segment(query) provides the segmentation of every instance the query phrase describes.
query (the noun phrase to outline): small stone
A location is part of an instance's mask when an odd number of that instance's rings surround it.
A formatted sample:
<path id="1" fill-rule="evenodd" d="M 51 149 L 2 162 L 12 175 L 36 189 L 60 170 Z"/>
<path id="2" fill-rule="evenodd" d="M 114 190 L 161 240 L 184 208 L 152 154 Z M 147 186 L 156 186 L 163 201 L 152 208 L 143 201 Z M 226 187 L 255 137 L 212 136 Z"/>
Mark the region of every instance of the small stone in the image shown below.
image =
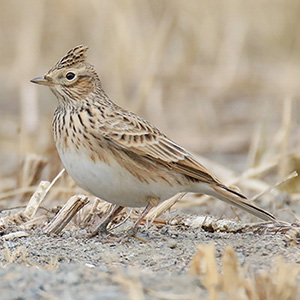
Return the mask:
<path id="1" fill-rule="evenodd" d="M 174 240 L 171 240 L 170 242 L 169 240 L 168 247 L 172 249 L 176 248 L 177 244 L 178 243 Z"/>

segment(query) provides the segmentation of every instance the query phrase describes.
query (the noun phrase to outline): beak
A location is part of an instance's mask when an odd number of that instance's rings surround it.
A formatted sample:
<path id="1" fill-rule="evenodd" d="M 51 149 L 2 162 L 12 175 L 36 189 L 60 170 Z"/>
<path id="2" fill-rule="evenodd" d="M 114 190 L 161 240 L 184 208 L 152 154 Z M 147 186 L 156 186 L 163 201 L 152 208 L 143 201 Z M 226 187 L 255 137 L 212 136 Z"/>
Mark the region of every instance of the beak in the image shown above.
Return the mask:
<path id="1" fill-rule="evenodd" d="M 33 83 L 43 85 L 50 86 L 51 84 L 51 83 L 48 78 L 45 77 L 47 76 L 42 76 L 44 77 L 37 77 L 31 80 L 29 80 Z"/>

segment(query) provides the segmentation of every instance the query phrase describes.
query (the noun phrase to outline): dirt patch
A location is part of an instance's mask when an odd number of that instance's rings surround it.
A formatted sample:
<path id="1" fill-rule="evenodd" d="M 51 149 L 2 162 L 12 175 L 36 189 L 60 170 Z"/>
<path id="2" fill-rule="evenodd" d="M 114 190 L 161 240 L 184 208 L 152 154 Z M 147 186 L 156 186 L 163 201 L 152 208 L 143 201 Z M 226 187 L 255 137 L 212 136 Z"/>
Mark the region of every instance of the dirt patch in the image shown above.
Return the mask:
<path id="1" fill-rule="evenodd" d="M 251 232 L 245 233 L 207 232 L 200 228 L 193 228 L 181 225 L 177 226 L 167 225 L 158 230 L 154 225 L 148 229 L 141 228 L 139 236 L 148 240 L 147 244 L 133 237 L 127 243 L 108 242 L 107 237 L 98 236 L 93 238 L 87 238 L 85 230 L 80 231 L 66 230 L 59 236 L 47 236 L 39 230 L 31 231 L 29 236 L 3 241 L 0 246 L 0 279 L 1 299 L 100 299 L 166 299 L 207 299 L 208 291 L 204 286 L 200 276 L 191 276 L 191 262 L 196 253 L 198 245 L 214 244 L 216 251 L 216 261 L 220 271 L 222 267 L 222 256 L 226 247 L 230 245 L 236 251 L 238 264 L 252 275 L 263 273 L 268 274 L 274 271 L 275 263 L 278 257 L 282 257 L 286 263 L 293 265 L 300 264 L 300 246 L 287 246 L 286 235 L 278 233 L 255 234 Z M 298 299 L 296 294 L 291 298 L 280 299 Z"/>

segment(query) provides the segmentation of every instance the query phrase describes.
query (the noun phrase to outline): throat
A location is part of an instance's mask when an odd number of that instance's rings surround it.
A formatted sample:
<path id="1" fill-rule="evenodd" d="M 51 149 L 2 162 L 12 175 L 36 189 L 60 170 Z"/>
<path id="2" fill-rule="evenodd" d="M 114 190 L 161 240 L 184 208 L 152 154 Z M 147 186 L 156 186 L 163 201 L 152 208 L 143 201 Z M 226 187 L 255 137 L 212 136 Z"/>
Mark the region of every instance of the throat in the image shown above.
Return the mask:
<path id="1" fill-rule="evenodd" d="M 74 149 L 78 151 L 81 143 L 79 132 L 83 130 L 79 130 L 74 123 L 73 119 L 76 114 L 73 109 L 69 109 L 64 106 L 58 106 L 55 112 L 52 124 L 52 128 L 55 142 L 58 152 L 64 152 L 68 149 Z"/>

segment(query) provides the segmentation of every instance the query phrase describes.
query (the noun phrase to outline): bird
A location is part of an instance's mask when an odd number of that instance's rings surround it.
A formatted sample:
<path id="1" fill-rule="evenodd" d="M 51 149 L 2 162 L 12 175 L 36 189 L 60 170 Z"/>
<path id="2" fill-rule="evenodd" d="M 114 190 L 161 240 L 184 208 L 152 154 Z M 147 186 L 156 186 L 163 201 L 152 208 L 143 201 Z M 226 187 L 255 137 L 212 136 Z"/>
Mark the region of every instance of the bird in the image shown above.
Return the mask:
<path id="1" fill-rule="evenodd" d="M 153 207 L 179 193 L 188 192 L 205 194 L 224 201 L 245 211 L 265 221 L 275 221 L 275 217 L 270 213 L 249 202 L 243 194 L 225 184 L 216 177 L 194 157 L 191 153 L 168 137 L 149 122 L 136 114 L 119 106 L 111 100 L 104 90 L 100 79 L 93 65 L 86 61 L 88 46 L 80 45 L 69 50 L 44 76 L 31 79 L 32 83 L 48 86 L 57 98 L 58 104 L 53 116 L 52 127 L 56 147 L 60 158 L 67 172 L 79 186 L 91 194 L 112 204 L 112 208 L 109 215 L 99 228 L 106 230 L 108 223 L 125 207 L 144 207 L 144 210 L 133 226 L 132 232 L 134 236 L 141 221 Z"/>

